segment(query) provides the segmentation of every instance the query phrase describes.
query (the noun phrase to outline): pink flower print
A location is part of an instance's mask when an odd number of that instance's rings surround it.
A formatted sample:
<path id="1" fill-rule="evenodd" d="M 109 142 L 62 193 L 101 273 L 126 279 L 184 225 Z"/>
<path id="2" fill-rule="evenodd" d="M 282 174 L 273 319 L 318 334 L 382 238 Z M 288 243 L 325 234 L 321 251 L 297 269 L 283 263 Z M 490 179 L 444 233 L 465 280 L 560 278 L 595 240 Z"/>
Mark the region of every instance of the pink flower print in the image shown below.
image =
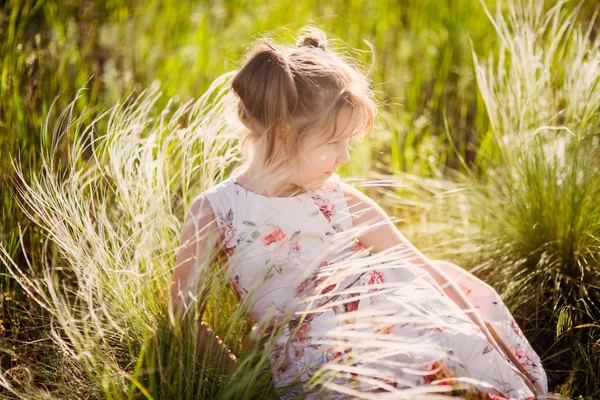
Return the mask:
<path id="1" fill-rule="evenodd" d="M 358 307 L 360 299 L 357 299 L 357 300 L 349 302 L 344 304 L 344 307 L 346 312 L 352 312 L 358 310 Z M 359 293 L 348 293 L 347 298 L 355 297 L 359 295 Z"/>
<path id="2" fill-rule="evenodd" d="M 295 293 L 296 297 L 308 292 L 308 288 L 314 286 L 313 284 L 315 279 L 315 275 L 311 273 L 311 275 L 302 281 L 296 288 Z"/>
<path id="3" fill-rule="evenodd" d="M 305 344 L 306 340 L 310 337 L 309 334 L 312 328 L 310 321 L 304 321 L 297 331 L 293 332 L 292 337 L 294 345 L 294 353 L 296 358 L 303 357 L 305 352 Z"/>
<path id="4" fill-rule="evenodd" d="M 452 374 L 449 368 L 442 362 L 436 361 L 424 365 L 425 371 L 436 371 L 431 374 L 424 376 L 424 383 L 428 384 L 438 380 L 443 379 L 451 378 Z M 449 385 L 451 384 L 448 380 L 438 383 L 441 385 Z"/>
<path id="5" fill-rule="evenodd" d="M 264 237 L 263 238 L 263 243 L 266 247 L 274 243 L 278 243 L 285 240 L 286 239 L 286 235 L 285 234 L 280 228 L 276 228 L 271 232 Z"/>
<path id="6" fill-rule="evenodd" d="M 352 311 L 358 308 L 358 304 L 359 300 L 358 300 L 340 305 L 335 305 L 331 307 L 336 315 L 344 314 L 350 311 Z M 345 324 L 354 324 L 356 317 L 350 318 L 344 318 Z M 343 294 L 338 297 L 338 300 L 341 300 L 345 298 L 353 297 L 349 295 L 343 295 Z"/>
<path id="7" fill-rule="evenodd" d="M 519 345 L 512 345 L 514 346 L 510 346 L 510 350 L 514 355 L 517 359 L 520 364 L 525 367 L 526 365 L 531 363 L 532 361 L 531 357 L 525 349 Z"/>
<path id="8" fill-rule="evenodd" d="M 366 249 L 360 242 L 358 238 L 354 238 L 351 245 L 350 245 L 349 249 L 353 251 L 359 251 L 366 250 Z"/>
<path id="9" fill-rule="evenodd" d="M 512 320 L 511 322 L 511 326 L 513 330 L 517 336 L 522 337 L 524 336 L 522 332 L 522 331 L 519 326 L 516 322 L 517 321 Z"/>
<path id="10" fill-rule="evenodd" d="M 374 269 L 369 272 L 370 275 L 368 283 L 369 285 L 376 284 L 384 283 L 384 277 L 382 273 Z"/>
<path id="11" fill-rule="evenodd" d="M 315 274 L 313 273 L 302 282 L 301 284 L 297 286 L 295 293 L 297 297 L 305 294 L 310 296 L 315 294 L 314 290 L 326 277 L 317 278 Z"/>
<path id="12" fill-rule="evenodd" d="M 335 288 L 336 286 L 336 284 L 332 284 L 328 286 L 323 289 L 320 293 L 320 294 L 324 294 L 329 292 Z"/>
<path id="13" fill-rule="evenodd" d="M 321 189 L 322 192 L 324 193 L 328 193 L 334 191 L 336 187 L 335 183 L 332 179 L 328 179 L 324 184 Z"/>
<path id="14" fill-rule="evenodd" d="M 310 296 L 315 294 L 315 289 L 328 277 L 324 276 L 317 278 L 316 274 L 320 267 L 326 266 L 330 264 L 326 261 L 323 261 L 316 270 L 299 285 L 297 287 L 295 291 L 296 298 L 305 294 Z M 319 294 L 324 294 L 329 292 L 333 290 L 337 285 L 334 283 L 324 288 Z M 327 301 L 325 298 L 321 301 Z"/>
<path id="15" fill-rule="evenodd" d="M 233 225 L 233 212 L 231 208 L 225 217 L 223 214 L 219 213 L 220 219 L 222 222 L 219 228 L 220 236 L 220 240 L 223 244 L 226 255 L 231 256 L 235 251 L 237 243 L 237 232 Z"/>
<path id="16" fill-rule="evenodd" d="M 379 284 L 384 283 L 385 281 L 383 274 L 379 271 L 373 269 L 373 270 L 369 271 L 369 276 L 368 285 Z M 375 296 L 370 296 L 369 299 L 371 304 L 378 304 L 380 299 Z M 377 288 L 369 290 L 369 293 L 377 292 L 378 291 L 383 290 L 380 288 Z"/>
<path id="17" fill-rule="evenodd" d="M 312 196 L 312 198 L 314 202 L 319 208 L 321 212 L 326 218 L 329 221 L 331 221 L 331 217 L 336 213 L 335 209 L 335 205 L 331 203 L 328 199 L 321 196 L 317 194 L 317 195 Z"/>
<path id="18" fill-rule="evenodd" d="M 287 236 L 285 232 L 280 228 L 277 227 L 272 229 L 269 233 L 265 235 L 262 239 L 263 244 L 267 247 L 269 256 L 268 264 L 271 264 L 272 268 L 279 273 L 282 273 L 282 265 L 295 265 L 299 262 L 300 246 L 296 239 L 300 231 L 295 231 L 291 238 Z"/>
<path id="19" fill-rule="evenodd" d="M 360 299 L 358 299 L 353 301 L 349 302 L 343 304 L 345 312 L 347 313 L 355 311 L 359 310 L 358 309 Z M 351 316 L 353 317 L 345 318 L 344 320 L 346 324 L 354 324 L 356 320 L 356 316 Z M 346 298 L 349 298 L 354 297 L 359 295 L 359 293 L 349 293 Z"/>
<path id="20" fill-rule="evenodd" d="M 394 326 L 394 324 L 393 324 L 380 328 L 379 328 L 375 330 L 375 333 L 387 334 L 391 334 Z"/>
<path id="21" fill-rule="evenodd" d="M 330 347 L 332 348 L 327 348 L 325 352 L 325 360 L 327 361 L 331 361 L 339 359 L 343 358 L 342 357 L 342 352 L 335 349 L 336 348 Z"/>
<path id="22" fill-rule="evenodd" d="M 374 379 L 388 385 L 395 387 L 397 387 L 397 382 L 396 382 L 393 380 L 386 379 L 381 377 L 373 376 L 373 380 Z M 375 388 L 377 389 L 373 389 L 373 393 L 376 393 L 389 392 L 389 391 L 383 388 Z"/>
<path id="23" fill-rule="evenodd" d="M 283 354 L 285 349 L 285 345 L 280 343 L 276 343 L 270 352 L 270 357 L 277 359 L 277 361 L 275 365 L 277 373 L 284 373 L 288 369 L 289 365 L 286 359 L 281 357 Z"/>
<path id="24" fill-rule="evenodd" d="M 332 347 L 328 347 L 324 352 L 324 361 L 345 360 L 350 360 L 351 355 L 347 353 L 352 352 L 352 347 L 347 345 L 340 344 Z M 343 338 L 334 338 L 337 340 L 343 341 Z M 351 372 L 351 375 L 357 375 Z"/>

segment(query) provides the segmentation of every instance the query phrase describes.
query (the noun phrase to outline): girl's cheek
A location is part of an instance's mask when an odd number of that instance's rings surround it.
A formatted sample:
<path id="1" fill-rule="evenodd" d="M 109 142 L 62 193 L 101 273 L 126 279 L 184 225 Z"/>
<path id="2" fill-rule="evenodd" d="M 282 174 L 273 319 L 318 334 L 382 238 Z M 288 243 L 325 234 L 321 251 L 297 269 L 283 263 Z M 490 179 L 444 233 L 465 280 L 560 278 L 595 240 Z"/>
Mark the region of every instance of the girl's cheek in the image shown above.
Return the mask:
<path id="1" fill-rule="evenodd" d="M 304 158 L 304 164 L 309 167 L 313 167 L 316 165 L 322 164 L 327 162 L 328 158 L 329 157 L 327 153 L 323 151 L 316 151 L 309 156 Z"/>
<path id="2" fill-rule="evenodd" d="M 325 164 L 334 161 L 335 152 L 331 151 L 323 150 L 325 151 L 321 151 L 318 158 L 318 162 Z"/>
<path id="3" fill-rule="evenodd" d="M 306 171 L 315 171 L 315 173 L 320 173 L 322 169 L 328 169 L 335 160 L 335 152 L 330 150 L 323 146 L 321 146 L 310 153 L 303 157 L 303 165 Z"/>

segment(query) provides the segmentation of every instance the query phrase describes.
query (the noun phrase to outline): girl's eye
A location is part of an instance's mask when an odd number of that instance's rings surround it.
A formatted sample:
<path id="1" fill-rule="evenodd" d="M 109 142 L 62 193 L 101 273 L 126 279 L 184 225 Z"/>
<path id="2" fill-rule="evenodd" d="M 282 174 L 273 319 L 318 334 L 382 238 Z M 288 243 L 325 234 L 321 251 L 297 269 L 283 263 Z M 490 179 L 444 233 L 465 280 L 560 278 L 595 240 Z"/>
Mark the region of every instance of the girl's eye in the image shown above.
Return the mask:
<path id="1" fill-rule="evenodd" d="M 336 146 L 340 143 L 340 140 L 336 140 L 336 141 L 329 142 L 329 144 Z M 346 147 L 350 150 L 354 150 L 353 147 L 352 148 L 349 141 L 346 145 Z"/>

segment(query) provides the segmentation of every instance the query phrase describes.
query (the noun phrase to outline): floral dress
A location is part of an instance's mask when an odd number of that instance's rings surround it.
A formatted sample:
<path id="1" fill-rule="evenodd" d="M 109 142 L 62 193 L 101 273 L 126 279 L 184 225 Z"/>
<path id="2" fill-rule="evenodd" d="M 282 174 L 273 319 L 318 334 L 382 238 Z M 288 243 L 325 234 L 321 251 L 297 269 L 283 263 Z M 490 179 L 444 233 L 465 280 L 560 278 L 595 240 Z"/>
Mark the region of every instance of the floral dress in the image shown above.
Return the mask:
<path id="1" fill-rule="evenodd" d="M 268 353 L 275 385 L 282 388 L 293 382 L 301 382 L 300 389 L 285 392 L 282 398 L 292 398 L 323 365 L 342 364 L 354 359 L 359 367 L 377 368 L 369 384 L 356 369 L 335 378 L 332 383 L 336 388 L 326 397 L 321 391 L 314 398 L 348 398 L 352 393 L 385 391 L 390 389 L 417 390 L 424 384 L 449 385 L 454 381 L 471 384 L 483 398 L 534 398 L 534 393 L 523 377 L 547 391 L 547 378 L 539 358 L 495 290 L 465 270 L 451 263 L 431 261 L 450 276 L 472 303 L 483 320 L 493 328 L 512 355 L 512 359 L 492 346 L 479 327 L 448 297 L 429 273 L 405 260 L 401 255 L 391 261 L 389 256 L 384 260 L 366 250 L 353 235 L 352 217 L 343 192 L 344 183 L 336 173 L 330 176 L 321 188 L 290 197 L 269 197 L 247 190 L 236 182 L 235 177 L 242 166 L 233 171 L 230 177 L 203 193 L 211 205 L 221 234 L 220 239 L 228 260 L 225 272 L 242 303 L 258 325 L 269 332 L 289 315 L 297 315 L 291 322 L 283 324 L 283 333 Z M 528 374 L 519 374 L 515 359 Z M 342 393 L 346 387 L 356 391 Z M 307 388 L 307 398 L 313 398 Z"/>

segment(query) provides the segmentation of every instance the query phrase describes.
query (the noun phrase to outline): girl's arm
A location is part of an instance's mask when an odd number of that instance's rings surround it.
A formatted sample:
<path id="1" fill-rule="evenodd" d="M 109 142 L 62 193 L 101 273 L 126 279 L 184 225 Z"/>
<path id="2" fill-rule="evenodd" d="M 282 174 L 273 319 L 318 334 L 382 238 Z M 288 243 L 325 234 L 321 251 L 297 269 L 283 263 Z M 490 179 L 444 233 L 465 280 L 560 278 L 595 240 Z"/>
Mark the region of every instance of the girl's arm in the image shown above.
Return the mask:
<path id="1" fill-rule="evenodd" d="M 498 342 L 499 338 L 490 325 L 485 323 L 474 307 L 461 290 L 444 271 L 439 268 L 409 242 L 395 226 L 389 217 L 377 203 L 357 189 L 343 182 L 340 182 L 343 191 L 351 214 L 354 227 L 370 227 L 357 236 L 362 246 L 373 253 L 392 249 L 399 252 L 403 259 L 427 271 L 443 290 L 446 295 L 458 305 L 481 330 L 486 336 L 491 345 L 501 354 L 506 353 L 504 343 Z M 544 393 L 540 386 L 532 384 L 523 368 L 517 363 L 517 367 L 523 380 L 534 393 Z"/>
<path id="2" fill-rule="evenodd" d="M 357 236 L 362 246 L 373 253 L 378 253 L 386 250 L 401 253 L 402 259 L 425 269 L 431 275 L 444 291 L 448 291 L 452 284 L 447 275 L 437 267 L 411 243 L 405 237 L 395 226 L 391 219 L 377 203 L 357 189 L 341 181 L 342 188 L 352 217 L 353 226 L 361 230 Z M 448 295 L 455 301 L 461 302 L 463 296 L 455 296 L 452 289 Z"/>
<path id="3" fill-rule="evenodd" d="M 450 277 L 432 262 L 409 242 L 395 226 L 389 217 L 377 203 L 357 189 L 343 182 L 340 182 L 352 217 L 353 226 L 361 230 L 357 237 L 362 245 L 373 254 L 387 250 L 399 253 L 402 259 L 427 271 L 443 290 L 446 295 L 458 305 L 481 330 L 486 336 L 489 342 L 501 355 L 504 351 L 485 322 L 477 312 L 475 308 L 456 284 L 452 281 Z M 533 393 L 540 392 L 540 387 L 534 387 L 524 373 L 520 371 L 521 376 L 525 383 L 529 386 Z"/>
<path id="4" fill-rule="evenodd" d="M 201 318 L 205 310 L 209 284 L 197 285 L 202 277 L 206 277 L 209 264 L 214 261 L 215 251 L 218 245 L 219 233 L 212 208 L 204 196 L 200 195 L 193 202 L 183 224 L 181 243 L 170 287 L 169 304 L 178 334 L 183 335 L 182 327 L 193 318 L 195 307 L 200 307 L 200 318 L 195 322 L 198 329 L 198 343 L 201 354 L 205 354 L 208 360 L 228 370 L 236 359 L 226 346 Z M 198 298 L 194 292 L 199 287 L 203 288 Z"/>

